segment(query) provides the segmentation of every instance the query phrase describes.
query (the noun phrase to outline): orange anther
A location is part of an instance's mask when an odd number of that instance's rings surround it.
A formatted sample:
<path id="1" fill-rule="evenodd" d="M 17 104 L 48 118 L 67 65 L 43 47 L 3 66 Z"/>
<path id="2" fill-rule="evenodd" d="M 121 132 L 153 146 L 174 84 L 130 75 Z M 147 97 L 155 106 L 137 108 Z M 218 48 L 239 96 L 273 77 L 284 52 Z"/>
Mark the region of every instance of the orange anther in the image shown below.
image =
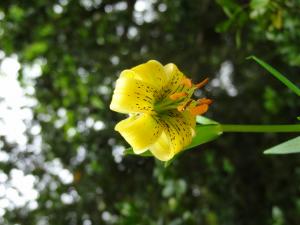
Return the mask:
<path id="1" fill-rule="evenodd" d="M 190 88 L 192 87 L 192 83 L 191 79 L 189 79 L 185 77 L 182 79 L 182 84 L 187 87 Z"/>
<path id="2" fill-rule="evenodd" d="M 175 93 L 169 96 L 170 99 L 172 100 L 176 100 L 182 97 L 184 97 L 188 95 L 186 92 L 177 92 L 179 93 Z"/>
<path id="3" fill-rule="evenodd" d="M 208 111 L 208 105 L 206 104 L 202 104 L 198 106 L 196 106 L 190 109 L 190 113 L 194 116 L 199 115 L 201 115 Z"/>
<path id="4" fill-rule="evenodd" d="M 212 104 L 213 101 L 211 99 L 205 98 L 200 98 L 202 99 L 198 99 L 197 102 L 200 104 L 205 104 L 209 105 Z"/>
<path id="5" fill-rule="evenodd" d="M 205 79 L 199 83 L 195 85 L 197 88 L 201 88 L 207 84 L 209 80 L 207 77 L 206 79 Z"/>

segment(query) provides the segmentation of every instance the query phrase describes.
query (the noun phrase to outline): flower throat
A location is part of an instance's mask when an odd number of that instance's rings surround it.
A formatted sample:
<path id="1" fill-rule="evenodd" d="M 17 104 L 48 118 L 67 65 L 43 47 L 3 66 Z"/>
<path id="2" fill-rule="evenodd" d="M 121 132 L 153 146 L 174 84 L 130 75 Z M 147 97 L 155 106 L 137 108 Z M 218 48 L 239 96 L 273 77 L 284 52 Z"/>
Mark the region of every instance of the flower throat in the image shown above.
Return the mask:
<path id="1" fill-rule="evenodd" d="M 184 77 L 181 82 L 181 84 L 176 88 L 175 92 L 171 90 L 166 90 L 166 93 L 161 98 L 161 100 L 157 101 L 154 106 L 154 111 L 159 114 L 162 114 L 167 111 L 171 110 L 176 109 L 180 112 L 189 111 L 193 116 L 200 115 L 204 113 L 208 110 L 208 106 L 212 103 L 212 100 L 205 98 L 201 98 L 197 100 L 191 98 L 194 92 L 194 91 L 205 86 L 208 82 L 208 78 L 204 79 L 204 80 L 197 84 L 192 83 L 191 79 Z"/>

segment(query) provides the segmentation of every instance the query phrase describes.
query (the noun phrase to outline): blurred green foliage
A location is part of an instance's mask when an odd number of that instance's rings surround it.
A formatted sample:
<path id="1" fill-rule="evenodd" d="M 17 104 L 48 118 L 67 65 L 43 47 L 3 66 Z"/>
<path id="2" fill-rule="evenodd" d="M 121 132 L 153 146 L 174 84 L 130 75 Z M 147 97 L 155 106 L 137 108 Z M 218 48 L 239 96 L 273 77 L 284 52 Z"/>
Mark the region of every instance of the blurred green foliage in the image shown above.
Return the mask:
<path id="1" fill-rule="evenodd" d="M 273 54 L 280 55 L 287 64 L 294 66 L 300 66 L 300 58 L 299 54 L 300 48 L 299 44 L 290 44 L 293 43 L 297 43 L 300 38 L 300 23 L 298 18 L 300 7 L 298 0 L 289 0 L 285 1 L 281 0 L 251 0 L 244 3 L 246 4 L 241 4 L 234 0 L 216 0 L 218 4 L 222 7 L 228 18 L 228 19 L 221 23 L 215 28 L 219 32 L 226 32 L 230 31 L 234 33 L 237 46 L 241 46 L 241 42 L 250 38 L 256 40 L 257 46 L 262 45 L 266 42 L 270 42 L 277 46 Z"/>
<path id="2" fill-rule="evenodd" d="M 288 134 L 282 135 L 227 134 L 215 141 L 183 154 L 167 168 L 150 158 L 128 156 L 120 161 L 114 153 L 127 143 L 113 130 L 114 124 L 125 117 L 108 110 L 114 83 L 120 71 L 151 59 L 157 59 L 163 63 L 174 62 L 197 83 L 208 75 L 211 81 L 204 92 L 206 96 L 214 99 L 214 103 L 207 115 L 217 121 L 228 123 L 294 123 L 299 115 L 299 99 L 270 76 L 256 64 L 244 59 L 250 55 L 257 55 L 286 74 L 295 75 L 292 80 L 299 86 L 300 46 L 300 19 L 299 15 L 300 5 L 298 0 L 241 1 L 227 0 L 158 0 L 154 1 L 86 0 L 33 1 L 11 0 L 0 2 L 0 47 L 6 55 L 17 54 L 23 66 L 38 63 L 42 66 L 42 75 L 35 80 L 37 105 L 34 109 L 34 123 L 41 124 L 43 143 L 41 152 L 37 154 L 30 151 L 18 154 L 0 167 L 7 174 L 14 168 L 20 168 L 29 174 L 34 174 L 38 180 L 36 185 L 39 191 L 38 208 L 30 211 L 25 207 L 8 210 L 3 218 L 3 224 L 20 224 L 24 225 L 41 224 L 74 225 L 79 224 L 125 224 L 173 225 L 186 224 L 225 225 L 280 224 L 295 225 L 300 224 L 299 190 L 300 174 L 300 155 L 279 157 L 263 155 L 261 151 L 293 136 Z M 57 160 L 74 175 L 73 183 L 65 183 L 45 169 L 45 164 Z M 232 67 L 231 79 L 237 94 L 231 94 L 223 83 L 221 71 L 225 64 Z M 68 204 L 61 200 L 64 193 L 76 193 L 76 199 Z M 80 161 L 76 160 L 81 150 L 85 149 L 85 157 Z M 6 143 L 2 149 L 10 153 L 13 147 Z M 26 78 L 21 69 L 20 82 Z M 35 137 L 28 132 L 29 139 Z M 105 125 L 96 128 L 101 122 Z"/>

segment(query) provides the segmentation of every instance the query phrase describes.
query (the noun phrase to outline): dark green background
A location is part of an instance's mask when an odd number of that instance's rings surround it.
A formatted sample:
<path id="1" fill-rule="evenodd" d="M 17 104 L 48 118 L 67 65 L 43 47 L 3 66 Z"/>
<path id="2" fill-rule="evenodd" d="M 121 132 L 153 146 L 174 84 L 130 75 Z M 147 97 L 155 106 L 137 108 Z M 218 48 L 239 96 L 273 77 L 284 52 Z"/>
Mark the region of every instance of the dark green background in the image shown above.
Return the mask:
<path id="1" fill-rule="evenodd" d="M 39 103 L 34 109 L 34 121 L 42 125 L 43 148 L 38 157 L 29 151 L 18 154 L 16 158 L 0 165 L 1 170 L 7 173 L 30 157 L 35 157 L 37 163 L 24 168 L 25 173 L 33 174 L 41 180 L 47 176 L 58 185 L 54 191 L 49 184 L 42 189 L 38 201 L 39 207 L 32 211 L 23 208 L 7 211 L 4 217 L 4 224 L 20 224 L 24 225 L 43 224 L 59 225 L 92 224 L 176 225 L 185 224 L 226 225 L 295 225 L 300 224 L 300 155 L 268 156 L 262 154 L 263 150 L 296 135 L 293 134 L 226 134 L 214 142 L 200 146 L 184 154 L 167 168 L 152 158 L 144 158 L 133 156 L 126 157 L 120 162 L 115 161 L 111 151 L 116 145 L 128 145 L 113 128 L 124 116 L 108 110 L 114 83 L 121 71 L 154 58 L 164 64 L 173 62 L 196 83 L 204 78 L 219 79 L 219 73 L 222 63 L 227 62 L 233 65 L 232 81 L 239 94 L 231 97 L 222 86 L 214 87 L 211 82 L 205 89 L 204 95 L 213 99 L 214 103 L 206 115 L 222 123 L 247 123 L 251 124 L 294 123 L 299 115 L 299 99 L 286 88 L 255 63 L 245 59 L 250 55 L 255 55 L 265 60 L 300 86 L 300 4 L 298 0 L 254 0 L 250 1 L 218 0 L 167 0 L 147 1 L 152 6 L 152 14 L 136 12 L 136 1 L 94 0 L 81 1 L 77 0 L 50 1 L 44 0 L 0 0 L 0 10 L 5 16 L 0 22 L 0 48 L 9 56 L 14 53 L 18 54 L 21 64 L 30 64 L 42 59 L 47 62 L 43 67 L 43 74 L 35 80 L 36 96 Z M 41 165 L 58 158 L 76 177 L 72 184 L 63 184 L 58 177 L 48 173 Z M 67 136 L 69 128 L 75 128 L 88 117 L 103 121 L 106 127 L 102 130 L 87 129 L 78 132 L 71 138 Z M 73 204 L 62 204 L 61 194 L 76 191 L 79 197 Z M 55 128 L 55 121 L 59 119 L 57 113 L 60 108 L 65 108 L 67 121 L 62 128 Z M 83 146 L 88 151 L 82 163 L 72 163 L 79 146 Z M 7 143 L 3 149 L 8 152 L 14 147 Z M 43 113 L 51 116 L 49 122 L 42 119 Z M 62 7 L 62 13 L 55 13 L 55 9 Z M 21 83 L 24 76 L 20 73 Z"/>

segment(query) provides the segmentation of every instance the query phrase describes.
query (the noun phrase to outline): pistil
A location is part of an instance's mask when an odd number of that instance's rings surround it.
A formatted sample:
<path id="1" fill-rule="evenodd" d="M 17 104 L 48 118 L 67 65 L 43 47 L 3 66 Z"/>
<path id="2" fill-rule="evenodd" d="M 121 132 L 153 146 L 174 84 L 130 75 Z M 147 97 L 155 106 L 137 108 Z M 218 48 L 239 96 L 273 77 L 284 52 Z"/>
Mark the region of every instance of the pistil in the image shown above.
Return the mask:
<path id="1" fill-rule="evenodd" d="M 161 113 L 165 111 L 170 110 L 176 109 L 180 112 L 184 112 L 185 110 L 189 110 L 192 115 L 196 116 L 204 113 L 208 110 L 208 106 L 212 103 L 212 100 L 206 98 L 202 98 L 197 100 L 195 100 L 191 98 L 195 90 L 204 86 L 208 83 L 208 78 L 205 79 L 201 82 L 197 84 L 193 84 L 191 80 L 185 77 L 184 76 L 181 83 L 182 87 L 180 92 L 176 92 L 170 95 L 161 101 L 155 104 L 154 110 L 158 113 Z"/>

